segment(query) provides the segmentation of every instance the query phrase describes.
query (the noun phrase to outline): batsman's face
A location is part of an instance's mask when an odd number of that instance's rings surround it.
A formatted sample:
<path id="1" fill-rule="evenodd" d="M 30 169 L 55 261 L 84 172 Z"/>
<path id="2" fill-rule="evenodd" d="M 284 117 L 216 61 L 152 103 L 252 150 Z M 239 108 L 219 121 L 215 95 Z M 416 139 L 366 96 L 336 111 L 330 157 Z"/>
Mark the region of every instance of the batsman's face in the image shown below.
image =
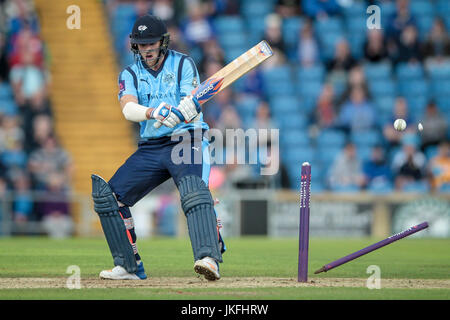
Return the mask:
<path id="1" fill-rule="evenodd" d="M 138 44 L 138 49 L 142 57 L 145 61 L 149 67 L 151 67 L 155 64 L 160 52 L 160 49 L 161 43 L 159 40 L 158 42 L 146 44 Z"/>

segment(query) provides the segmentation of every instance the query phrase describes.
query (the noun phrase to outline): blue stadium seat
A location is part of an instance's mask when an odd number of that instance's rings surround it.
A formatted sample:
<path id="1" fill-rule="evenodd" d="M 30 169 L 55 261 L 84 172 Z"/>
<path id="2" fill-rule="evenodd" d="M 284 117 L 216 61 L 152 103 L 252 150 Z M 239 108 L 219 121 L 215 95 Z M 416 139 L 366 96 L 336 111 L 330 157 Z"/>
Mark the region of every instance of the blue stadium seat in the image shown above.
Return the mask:
<path id="1" fill-rule="evenodd" d="M 3 99 L 5 100 L 0 100 L 0 116 L 1 114 L 10 115 L 14 115 L 18 114 L 18 108 L 14 100 L 12 99 Z"/>
<path id="2" fill-rule="evenodd" d="M 274 97 L 274 98 L 270 100 L 270 108 L 273 115 L 279 114 L 290 113 L 300 113 L 300 104 L 299 100 L 295 95 L 291 95 L 285 96 L 281 95 L 281 96 Z"/>
<path id="3" fill-rule="evenodd" d="M 314 148 L 310 148 L 299 145 L 292 145 L 291 147 L 285 148 L 281 151 L 281 159 L 287 166 L 292 165 L 297 166 L 299 169 L 303 162 L 307 161 L 311 163 L 315 163 L 316 159 L 316 151 Z"/>
<path id="4" fill-rule="evenodd" d="M 292 75 L 291 68 L 287 65 L 281 65 L 283 66 L 279 66 L 266 70 L 263 71 L 263 77 L 268 86 L 278 82 L 281 82 L 283 85 L 287 82 L 292 82 Z"/>
<path id="5" fill-rule="evenodd" d="M 283 113 L 285 114 L 274 115 L 274 117 L 278 124 L 279 124 L 280 128 L 289 130 L 292 129 L 302 129 L 306 130 L 306 128 L 308 124 L 308 119 L 304 116 L 301 114 L 296 114 L 295 116 L 291 114 L 289 114 Z"/>
<path id="6" fill-rule="evenodd" d="M 328 168 L 329 168 L 341 152 L 343 148 L 333 146 L 329 146 L 323 147 L 319 146 L 318 148 L 317 155 L 317 161 L 318 161 L 323 165 Z"/>
<path id="7" fill-rule="evenodd" d="M 425 112 L 426 106 L 428 102 L 428 97 L 424 95 L 417 95 L 411 94 L 407 96 L 406 97 L 406 98 L 410 114 L 415 116 L 416 118 L 420 119 L 424 112 Z"/>
<path id="8" fill-rule="evenodd" d="M 248 17 L 248 19 L 246 19 L 247 28 L 248 32 L 249 40 L 251 40 L 254 45 L 258 42 L 260 41 L 263 36 L 265 29 L 265 16 L 259 16 L 255 17 Z"/>
<path id="9" fill-rule="evenodd" d="M 322 90 L 322 82 L 320 81 L 309 81 L 307 82 L 298 82 L 297 87 L 297 91 L 302 98 L 312 98 L 316 99 L 320 94 Z"/>
<path id="10" fill-rule="evenodd" d="M 381 62 L 379 63 L 366 63 L 364 66 L 364 70 L 366 77 L 368 81 L 369 82 L 377 80 L 382 81 L 386 79 L 390 79 L 392 75 L 392 68 L 390 64 L 390 63 Z"/>
<path id="11" fill-rule="evenodd" d="M 372 183 L 368 185 L 367 190 L 368 192 L 378 194 L 386 194 L 390 193 L 394 191 L 394 188 L 392 184 L 388 183 L 378 184 L 380 183 Z"/>
<path id="12" fill-rule="evenodd" d="M 417 16 L 417 24 L 419 39 L 423 41 L 429 33 L 433 25 L 435 17 L 430 15 L 430 16 L 423 15 L 421 16 Z"/>
<path id="13" fill-rule="evenodd" d="M 273 3 L 269 1 L 245 1 L 241 6 L 241 12 L 244 16 L 249 18 L 257 16 L 265 16 L 273 12 Z"/>
<path id="14" fill-rule="evenodd" d="M 395 96 L 397 92 L 396 83 L 391 79 L 385 79 L 383 80 L 373 81 L 369 81 L 369 90 L 372 96 L 376 97 L 387 96 Z"/>
<path id="15" fill-rule="evenodd" d="M 359 160 L 363 163 L 366 161 L 370 160 L 372 153 L 373 146 L 365 145 L 358 144 L 357 146 L 356 144 L 356 153 Z"/>
<path id="16" fill-rule="evenodd" d="M 449 16 L 450 16 L 450 4 L 448 0 L 437 0 L 436 7 L 436 11 L 435 9 L 436 14 L 442 17 Z"/>
<path id="17" fill-rule="evenodd" d="M 308 67 L 299 67 L 297 71 L 297 80 L 301 83 L 305 83 L 311 81 L 317 82 L 321 82 L 324 80 L 325 74 L 325 69 L 323 65 L 321 64 L 315 64 L 315 65 Z"/>
<path id="18" fill-rule="evenodd" d="M 424 75 L 424 71 L 422 65 L 417 63 L 417 64 L 402 63 L 397 66 L 396 71 L 397 80 L 402 81 L 416 80 L 420 80 L 423 79 Z"/>
<path id="19" fill-rule="evenodd" d="M 362 0 L 364 1 L 354 1 L 350 4 L 352 5 L 344 6 L 343 6 L 341 10 L 346 18 L 360 17 L 364 17 L 366 14 L 366 10 L 368 5 L 366 1 Z"/>
<path id="20" fill-rule="evenodd" d="M 399 94 L 405 96 L 405 97 L 418 96 L 428 96 L 429 94 L 429 88 L 428 81 L 426 80 L 421 79 L 411 80 L 406 79 L 398 82 L 398 90 Z"/>
<path id="21" fill-rule="evenodd" d="M 332 59 L 334 57 L 337 43 L 341 40 L 345 38 L 342 32 L 334 31 L 326 31 L 326 33 L 320 33 L 318 34 L 319 42 L 321 47 L 321 51 L 320 52 L 323 60 L 328 61 Z"/>
<path id="22" fill-rule="evenodd" d="M 391 116 L 393 112 L 395 103 L 395 96 L 391 96 L 387 95 L 389 96 L 375 96 L 374 99 L 374 104 L 377 110 L 378 111 L 383 114 L 389 114 L 389 116 Z"/>
<path id="23" fill-rule="evenodd" d="M 285 81 L 287 82 L 278 82 L 268 83 L 265 87 L 265 91 L 269 96 L 271 98 L 275 98 L 281 95 L 294 95 L 295 93 L 295 88 L 293 83 L 289 81 Z"/>
<path id="24" fill-rule="evenodd" d="M 373 147 L 374 145 L 382 143 L 382 138 L 380 134 L 377 130 L 365 130 L 367 131 L 357 132 L 353 132 L 350 137 L 350 139 L 358 148 L 361 147 L 367 146 L 368 147 Z"/>
<path id="25" fill-rule="evenodd" d="M 450 97 L 450 79 L 446 80 L 433 81 L 431 84 L 431 89 L 432 95 L 434 98 L 443 97 Z"/>
<path id="26" fill-rule="evenodd" d="M 281 128 L 279 137 L 282 148 L 287 147 L 285 148 L 289 148 L 293 146 L 299 146 L 309 148 L 311 147 L 311 143 L 310 139 L 306 130 L 298 129 L 297 128 L 288 130 L 284 128 Z"/>
<path id="27" fill-rule="evenodd" d="M 245 27 L 243 19 L 239 16 L 219 16 L 214 20 L 213 24 L 216 29 L 218 33 L 224 33 L 228 32 L 241 33 L 245 33 L 246 30 Z"/>
<path id="28" fill-rule="evenodd" d="M 441 112 L 445 114 L 450 114 L 450 100 L 448 97 L 444 97 L 443 96 L 439 97 L 435 100 L 438 107 Z"/>
<path id="29" fill-rule="evenodd" d="M 330 17 L 326 19 L 319 19 L 315 20 L 314 25 L 315 30 L 318 36 L 324 35 L 324 34 L 337 32 L 338 33 L 343 33 L 344 31 L 344 25 L 342 19 L 338 17 Z"/>
<path id="30" fill-rule="evenodd" d="M 241 50 L 241 54 L 246 50 L 242 51 L 243 49 L 248 47 L 248 43 L 247 38 L 245 33 L 239 32 L 223 32 L 218 35 L 220 45 L 223 47 L 224 51 L 226 51 L 232 48 L 237 48 Z"/>
<path id="31" fill-rule="evenodd" d="M 442 185 L 441 185 L 438 190 L 443 193 L 450 193 L 450 183 L 446 183 Z"/>
<path id="32" fill-rule="evenodd" d="M 363 58 L 364 54 L 364 45 L 366 38 L 366 33 L 356 33 L 351 35 L 353 36 L 348 38 L 349 43 L 350 51 L 352 55 L 355 59 L 359 59 Z"/>
<path id="33" fill-rule="evenodd" d="M 450 64 L 447 64 L 443 65 L 438 65 L 430 66 L 429 71 L 428 69 L 429 75 L 432 81 L 450 79 Z"/>
<path id="34" fill-rule="evenodd" d="M 316 143 L 319 148 L 334 147 L 342 148 L 346 142 L 346 137 L 344 133 L 340 131 L 336 130 L 328 129 L 330 130 L 325 130 L 321 131 L 317 138 Z"/>
<path id="35" fill-rule="evenodd" d="M 8 83 L 4 82 L 0 82 L 0 100 L 9 99 L 9 98 L 13 98 L 13 92 L 11 87 Z"/>
<path id="36" fill-rule="evenodd" d="M 427 159 L 429 160 L 437 155 L 438 151 L 438 147 L 436 146 L 428 146 L 425 150 L 425 152 L 424 152 Z"/>
<path id="37" fill-rule="evenodd" d="M 431 1 L 427 0 L 412 0 L 414 1 L 410 1 L 410 10 L 412 14 L 416 17 L 425 16 L 429 16 L 431 17 L 435 15 L 434 9 L 434 5 Z"/>
<path id="38" fill-rule="evenodd" d="M 298 17 L 289 17 L 291 18 L 287 18 L 283 19 L 282 29 L 283 35 L 284 40 L 288 48 L 296 48 L 299 38 L 299 34 L 303 24 L 303 22 L 302 18 Z"/>
<path id="39" fill-rule="evenodd" d="M 352 15 L 347 17 L 346 22 L 347 31 L 353 36 L 358 33 L 366 34 L 367 32 L 367 17 L 364 11 L 364 14 L 360 15 Z"/>
<path id="40" fill-rule="evenodd" d="M 425 193 L 429 191 L 430 190 L 430 186 L 425 182 L 411 182 L 413 183 L 408 183 L 403 186 L 402 191 L 406 192 Z"/>

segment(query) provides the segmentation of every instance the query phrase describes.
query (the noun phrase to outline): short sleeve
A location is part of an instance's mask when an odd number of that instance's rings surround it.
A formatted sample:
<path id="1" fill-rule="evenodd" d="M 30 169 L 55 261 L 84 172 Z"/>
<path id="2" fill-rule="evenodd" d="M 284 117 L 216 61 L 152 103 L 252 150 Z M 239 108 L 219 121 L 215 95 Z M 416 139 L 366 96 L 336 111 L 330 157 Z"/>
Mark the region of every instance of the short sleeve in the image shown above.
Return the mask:
<path id="1" fill-rule="evenodd" d="M 197 69 L 194 62 L 192 58 L 188 56 L 184 56 L 180 62 L 181 66 L 180 65 L 181 75 L 179 76 L 180 90 L 180 95 L 181 97 L 185 96 L 190 95 L 193 90 L 198 86 L 200 81 Z"/>
<path id="2" fill-rule="evenodd" d="M 136 76 L 132 70 L 133 69 L 127 68 L 120 73 L 118 81 L 119 91 L 118 96 L 119 100 L 125 95 L 132 95 L 138 97 L 137 90 L 137 80 Z"/>

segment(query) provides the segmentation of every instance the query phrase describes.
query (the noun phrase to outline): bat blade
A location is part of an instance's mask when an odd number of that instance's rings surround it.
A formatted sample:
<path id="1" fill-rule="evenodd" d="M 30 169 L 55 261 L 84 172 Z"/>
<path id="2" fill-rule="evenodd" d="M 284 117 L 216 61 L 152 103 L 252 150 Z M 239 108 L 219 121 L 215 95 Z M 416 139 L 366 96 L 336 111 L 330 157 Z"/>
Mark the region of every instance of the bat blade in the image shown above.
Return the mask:
<path id="1" fill-rule="evenodd" d="M 241 77 L 254 68 L 273 55 L 272 50 L 267 42 L 263 40 L 255 46 L 241 55 L 203 82 L 195 89 L 192 91 L 192 95 L 195 96 L 199 103 L 203 104 Z"/>

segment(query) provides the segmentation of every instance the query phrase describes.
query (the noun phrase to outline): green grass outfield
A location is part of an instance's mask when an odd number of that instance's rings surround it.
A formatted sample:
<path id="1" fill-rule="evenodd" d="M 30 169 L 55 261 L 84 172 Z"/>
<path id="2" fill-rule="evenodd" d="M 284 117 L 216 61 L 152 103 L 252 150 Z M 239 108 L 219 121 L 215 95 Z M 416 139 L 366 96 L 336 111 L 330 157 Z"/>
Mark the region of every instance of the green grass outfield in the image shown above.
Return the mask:
<path id="1" fill-rule="evenodd" d="M 224 262 L 221 266 L 222 279 L 213 284 L 197 278 L 193 270 L 192 252 L 189 239 L 162 238 L 142 239 L 138 241 L 138 247 L 144 262 L 149 279 L 172 279 L 171 287 L 145 286 L 145 281 L 139 281 L 139 286 L 134 287 L 132 282 L 127 282 L 126 286 L 111 288 L 107 286 L 111 281 L 97 281 L 98 273 L 103 269 L 112 268 L 112 260 L 104 238 L 76 238 L 61 240 L 53 240 L 46 238 L 32 237 L 28 238 L 0 238 L 0 285 L 0 299 L 217 299 L 280 299 L 284 300 L 297 299 L 433 299 L 450 299 L 450 239 L 425 239 L 415 238 L 401 240 L 325 273 L 314 275 L 313 271 L 328 263 L 382 239 L 310 239 L 309 275 L 311 283 L 299 286 L 295 280 L 297 276 L 298 239 L 273 239 L 261 237 L 226 239 L 228 250 L 224 255 Z M 57 278 L 64 282 L 69 276 L 66 271 L 69 265 L 76 265 L 80 267 L 82 289 L 72 290 L 65 288 L 5 288 L 5 282 L 14 284 L 20 280 L 11 278 Z M 365 272 L 370 265 L 376 265 L 381 269 L 382 288 L 370 290 L 365 286 L 365 280 L 371 275 Z M 340 279 L 344 281 L 353 279 L 364 285 L 339 287 Z M 268 279 L 279 278 L 283 285 L 276 281 L 258 287 L 258 279 Z M 383 281 L 401 281 L 405 286 L 383 286 Z M 440 286 L 415 286 L 422 281 L 440 284 Z M 254 281 L 255 285 L 239 287 L 241 277 L 243 282 Z M 91 288 L 84 284 L 96 281 L 101 285 Z M 178 277 L 180 277 L 180 286 L 174 285 Z M 184 286 L 185 283 L 197 284 L 193 286 Z M 232 286 L 222 286 L 227 283 Z"/>

